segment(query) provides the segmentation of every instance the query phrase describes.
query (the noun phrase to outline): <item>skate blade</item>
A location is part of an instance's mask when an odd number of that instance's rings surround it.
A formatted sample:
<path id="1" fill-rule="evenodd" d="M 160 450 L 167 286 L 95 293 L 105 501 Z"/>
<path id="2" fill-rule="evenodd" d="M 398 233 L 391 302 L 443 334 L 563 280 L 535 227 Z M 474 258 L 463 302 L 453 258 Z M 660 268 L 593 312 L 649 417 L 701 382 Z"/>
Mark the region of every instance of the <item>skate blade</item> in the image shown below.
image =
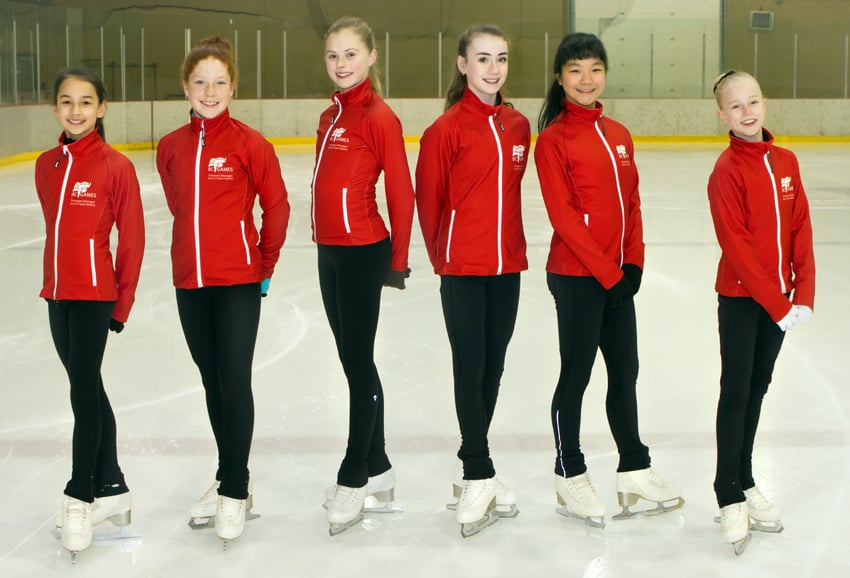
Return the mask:
<path id="1" fill-rule="evenodd" d="M 764 521 L 760 521 L 750 517 L 750 526 L 751 530 L 766 533 L 781 533 L 784 529 L 782 522 L 778 520 L 774 522 Z"/>
<path id="2" fill-rule="evenodd" d="M 622 511 L 611 518 L 615 520 L 622 520 L 659 515 L 673 511 L 682 508 L 685 502 L 683 498 L 679 497 L 665 502 L 657 502 L 656 507 L 644 510 L 634 511 L 630 510 L 630 505 L 622 504 Z"/>
<path id="3" fill-rule="evenodd" d="M 462 537 L 467 538 L 477 534 L 500 519 L 497 513 L 492 509 L 487 512 L 483 518 L 475 522 L 461 524 L 461 533 Z"/>
<path id="4" fill-rule="evenodd" d="M 732 546 L 733 552 L 735 556 L 739 556 L 744 553 L 749 542 L 750 538 L 750 534 L 748 532 L 747 536 L 740 540 L 731 544 Z"/>
<path id="5" fill-rule="evenodd" d="M 348 522 L 340 524 L 334 523 L 329 523 L 329 536 L 335 536 L 343 532 L 349 528 L 357 524 L 362 521 L 364 517 L 363 512 L 360 512 L 355 518 Z"/>
<path id="6" fill-rule="evenodd" d="M 565 506 L 563 506 L 556 509 L 556 513 L 568 518 L 579 520 L 585 523 L 587 526 L 599 529 L 604 529 L 606 525 L 604 516 L 598 517 L 580 516 L 573 513 Z"/>
<path id="7" fill-rule="evenodd" d="M 388 503 L 374 502 L 370 504 L 368 498 L 367 499 L 363 509 L 364 513 L 386 514 L 401 513 L 405 512 L 403 508 L 392 503 Z"/>
<path id="8" fill-rule="evenodd" d="M 141 533 L 137 531 L 132 531 L 128 526 L 120 526 L 113 528 L 102 528 L 94 527 L 92 535 L 92 543 L 99 542 L 106 542 L 118 540 L 137 539 L 141 538 Z M 61 531 L 58 527 L 50 530 L 51 535 L 58 540 L 61 540 Z"/>
<path id="9" fill-rule="evenodd" d="M 495 510 L 496 515 L 500 518 L 515 518 L 519 515 L 519 511 L 515 504 L 511 504 L 499 505 L 497 503 Z"/>

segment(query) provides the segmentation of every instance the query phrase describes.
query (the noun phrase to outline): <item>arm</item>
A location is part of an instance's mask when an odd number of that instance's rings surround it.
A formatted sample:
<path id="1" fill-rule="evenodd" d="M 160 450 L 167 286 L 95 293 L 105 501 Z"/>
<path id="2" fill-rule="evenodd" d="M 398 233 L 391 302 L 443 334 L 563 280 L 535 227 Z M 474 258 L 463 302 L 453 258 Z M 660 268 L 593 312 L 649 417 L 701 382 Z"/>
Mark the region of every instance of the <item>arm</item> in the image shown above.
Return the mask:
<path id="1" fill-rule="evenodd" d="M 794 287 L 793 302 L 797 305 L 804 305 L 813 311 L 815 292 L 815 262 L 813 248 L 813 236 L 808 203 L 799 173 L 799 168 L 795 157 L 794 162 L 795 190 L 798 191 L 792 215 L 791 232 L 791 254 L 792 276 Z"/>
<path id="2" fill-rule="evenodd" d="M 115 272 L 118 291 L 118 298 L 111 317 L 122 324 L 126 322 L 135 299 L 135 293 L 139 278 L 144 251 L 145 241 L 144 217 L 139 185 L 133 165 L 125 157 L 121 157 L 123 161 L 122 166 L 115 166 L 112 179 L 113 208 L 115 219 L 115 225 L 118 232 L 118 240 L 115 258 Z"/>
<path id="3" fill-rule="evenodd" d="M 437 254 L 442 216 L 448 202 L 448 189 L 450 158 L 448 138 L 439 125 L 435 124 L 426 130 L 421 139 L 415 176 L 416 184 L 416 201 L 418 218 L 431 265 L 436 269 L 440 261 Z"/>
<path id="4" fill-rule="evenodd" d="M 261 279 L 271 278 L 285 240 L 290 211 L 287 192 L 281 173 L 280 165 L 272 145 L 257 134 L 250 144 L 248 170 L 252 184 L 258 193 L 260 205 L 262 209 L 262 219 L 258 247 L 261 257 Z"/>
<path id="5" fill-rule="evenodd" d="M 172 178 L 169 172 L 168 146 L 163 139 L 159 144 L 157 148 L 156 163 L 166 200 L 169 210 L 173 216 L 175 212 L 176 195 L 173 187 Z"/>

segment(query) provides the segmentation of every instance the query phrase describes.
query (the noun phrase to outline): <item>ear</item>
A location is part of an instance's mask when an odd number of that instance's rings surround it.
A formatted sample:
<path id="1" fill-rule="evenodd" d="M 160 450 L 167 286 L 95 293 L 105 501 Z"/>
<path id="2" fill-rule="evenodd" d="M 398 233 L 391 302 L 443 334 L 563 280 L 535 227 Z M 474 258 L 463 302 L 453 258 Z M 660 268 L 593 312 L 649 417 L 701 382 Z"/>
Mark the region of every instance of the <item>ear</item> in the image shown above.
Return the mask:
<path id="1" fill-rule="evenodd" d="M 187 82 L 183 82 L 182 85 L 183 90 L 184 94 L 185 97 L 188 98 L 189 87 Z"/>
<path id="2" fill-rule="evenodd" d="M 375 64 L 377 60 L 377 53 L 376 49 L 374 49 L 370 52 L 368 62 L 369 66 L 371 66 Z"/>
<path id="3" fill-rule="evenodd" d="M 97 118 L 104 118 L 106 110 L 106 102 L 104 99 L 99 105 L 97 111 Z"/>
<path id="4" fill-rule="evenodd" d="M 467 62 L 465 57 L 461 55 L 457 55 L 457 67 L 461 75 L 466 75 L 466 70 Z"/>
<path id="5" fill-rule="evenodd" d="M 562 88 L 563 86 L 561 72 L 559 72 L 555 74 L 556 83 L 557 82 Z"/>
<path id="6" fill-rule="evenodd" d="M 718 117 L 721 122 L 728 125 L 727 119 L 725 114 L 723 110 L 718 108 L 717 113 Z"/>

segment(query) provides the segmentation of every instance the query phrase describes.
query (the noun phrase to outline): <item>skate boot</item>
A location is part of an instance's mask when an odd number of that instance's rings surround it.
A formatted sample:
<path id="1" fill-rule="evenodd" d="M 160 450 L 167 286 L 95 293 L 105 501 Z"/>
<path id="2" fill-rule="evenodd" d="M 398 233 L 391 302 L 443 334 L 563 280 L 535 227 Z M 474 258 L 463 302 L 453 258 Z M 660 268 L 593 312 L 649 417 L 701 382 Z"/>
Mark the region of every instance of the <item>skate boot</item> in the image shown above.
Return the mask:
<path id="1" fill-rule="evenodd" d="M 340 485 L 335 485 L 333 496 L 327 510 L 327 514 L 329 525 L 329 532 L 332 537 L 357 524 L 363 517 L 363 509 L 367 490 L 367 486 L 356 488 Z"/>
<path id="2" fill-rule="evenodd" d="M 402 512 L 403 509 L 393 504 L 394 500 L 394 495 L 395 477 L 394 470 L 391 468 L 380 474 L 368 478 L 364 503 L 364 511 L 368 513 L 391 513 Z"/>
<path id="3" fill-rule="evenodd" d="M 462 492 L 456 508 L 456 521 L 461 524 L 461 535 L 465 538 L 477 534 L 485 528 L 497 521 L 499 517 L 496 512 L 496 486 L 495 477 L 481 480 L 465 480 Z"/>
<path id="4" fill-rule="evenodd" d="M 784 528 L 781 521 L 781 513 L 780 509 L 768 500 L 764 496 L 756 486 L 755 486 L 744 491 L 745 496 L 752 529 L 758 531 L 772 533 L 778 533 L 782 532 Z"/>
<path id="5" fill-rule="evenodd" d="M 516 497 L 515 493 L 501 482 L 498 478 L 494 478 L 495 486 L 495 498 L 496 502 L 495 513 L 501 518 L 515 518 L 519 513 L 516 503 Z"/>
<path id="6" fill-rule="evenodd" d="M 619 504 L 622 506 L 622 511 L 612 518 L 616 520 L 628 519 L 638 516 L 649 516 L 664 513 L 681 508 L 684 503 L 680 490 L 677 485 L 664 480 L 650 468 L 625 472 L 618 472 L 616 478 L 616 485 Z M 656 507 L 651 509 L 636 512 L 632 512 L 629 508 L 637 503 L 639 499 L 657 503 Z"/>
<path id="7" fill-rule="evenodd" d="M 128 526 L 131 522 L 132 501 L 130 491 L 115 495 L 96 498 L 92 504 L 92 526 L 96 526 L 105 521 L 109 521 L 115 526 Z M 62 528 L 62 512 L 61 510 L 56 514 L 55 524 L 57 528 Z"/>
<path id="8" fill-rule="evenodd" d="M 732 545 L 734 554 L 737 556 L 742 554 L 746 548 L 750 536 L 749 531 L 749 518 L 747 502 L 739 502 L 720 508 L 720 520 L 722 535 L 725 542 Z"/>
<path id="9" fill-rule="evenodd" d="M 556 474 L 555 481 L 556 497 L 560 507 L 556 509 L 557 513 L 567 517 L 572 517 L 584 521 L 586 525 L 601 529 L 605 527 L 605 518 L 606 508 L 596 492 L 587 473 L 586 472 L 575 476 L 565 477 Z"/>
<path id="10" fill-rule="evenodd" d="M 220 481 L 216 480 L 191 507 L 190 512 L 191 517 L 188 525 L 193 529 L 209 528 L 215 518 L 218 502 L 218 489 L 220 485 Z"/>
<path id="11" fill-rule="evenodd" d="M 92 504 L 71 497 L 66 495 L 63 500 L 62 513 L 61 540 L 63 547 L 71 553 L 71 560 L 75 565 L 77 553 L 89 547 L 92 541 Z"/>
<path id="12" fill-rule="evenodd" d="M 240 537 L 243 532 L 246 523 L 247 511 L 251 508 L 252 495 L 245 499 L 237 499 L 219 495 L 215 515 L 215 529 L 217 534 L 223 541 L 223 548 L 225 551 L 229 540 L 234 540 Z"/>

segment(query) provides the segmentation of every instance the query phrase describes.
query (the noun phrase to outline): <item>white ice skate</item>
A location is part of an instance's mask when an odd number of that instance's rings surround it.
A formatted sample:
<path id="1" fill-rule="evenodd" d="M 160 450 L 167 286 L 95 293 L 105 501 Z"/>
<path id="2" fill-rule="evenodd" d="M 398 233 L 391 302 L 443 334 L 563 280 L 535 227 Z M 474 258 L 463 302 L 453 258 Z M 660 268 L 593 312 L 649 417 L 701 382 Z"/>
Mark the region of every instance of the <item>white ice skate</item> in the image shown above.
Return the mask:
<path id="1" fill-rule="evenodd" d="M 756 486 L 755 486 L 744 491 L 752 530 L 770 533 L 778 533 L 782 532 L 784 528 L 781 521 L 781 512 L 779 508 L 768 500 L 760 491 Z"/>
<path id="2" fill-rule="evenodd" d="M 105 521 L 109 521 L 113 526 L 126 526 L 131 523 L 132 499 L 129 491 L 117 495 L 95 498 L 92 507 L 92 525 L 95 526 Z M 57 528 L 62 528 L 62 511 L 57 512 L 55 523 Z"/>
<path id="3" fill-rule="evenodd" d="M 332 537 L 339 534 L 363 519 L 363 511 L 367 490 L 367 486 L 356 488 L 336 484 L 331 501 L 327 509 L 327 514 L 329 525 L 329 532 Z"/>
<path id="4" fill-rule="evenodd" d="M 394 503 L 394 495 L 395 477 L 394 470 L 391 468 L 384 473 L 374 476 L 368 478 L 366 491 L 367 493 L 364 503 L 364 513 L 399 513 L 404 511 L 403 508 Z M 332 501 L 336 486 L 331 486 L 325 489 L 325 500 L 321 506 L 326 510 L 328 510 Z"/>
<path id="5" fill-rule="evenodd" d="M 75 564 L 77 553 L 88 548 L 92 541 L 92 504 L 65 495 L 62 507 L 61 541 L 64 548 L 70 552 L 72 563 Z"/>
<path id="6" fill-rule="evenodd" d="M 731 544 L 735 555 L 738 556 L 742 554 L 746 548 L 750 537 L 749 530 L 750 529 L 748 508 L 746 502 L 738 502 L 721 508 L 719 518 L 723 539 L 726 543 Z"/>
<path id="7" fill-rule="evenodd" d="M 516 505 L 516 498 L 515 493 L 497 478 L 495 478 L 496 492 L 496 505 L 495 512 L 501 518 L 514 518 L 520 513 Z M 457 460 L 453 473 L 452 492 L 455 501 L 446 504 L 446 508 L 450 510 L 456 510 L 464 485 L 463 472 L 463 461 Z"/>
<path id="8" fill-rule="evenodd" d="M 464 480 L 463 490 L 457 505 L 455 514 L 457 522 L 461 524 L 461 535 L 465 538 L 476 534 L 500 519 L 496 511 L 496 484 L 495 477 L 481 480 Z"/>
<path id="9" fill-rule="evenodd" d="M 613 517 L 614 520 L 621 520 L 641 516 L 650 516 L 664 513 L 681 508 L 684 503 L 679 487 L 675 484 L 667 482 L 650 468 L 640 470 L 624 472 L 618 472 L 616 478 L 616 485 L 619 505 L 622 506 L 622 511 Z M 629 509 L 635 505 L 639 499 L 657 503 L 655 508 L 634 512 Z"/>
<path id="10" fill-rule="evenodd" d="M 238 539 L 243 532 L 246 522 L 247 512 L 250 507 L 251 495 L 246 499 L 236 499 L 221 495 L 218 498 L 215 516 L 215 529 L 217 534 L 223 541 L 223 549 L 226 550 L 228 541 Z"/>
<path id="11" fill-rule="evenodd" d="M 565 477 L 555 474 L 555 482 L 556 496 L 559 506 L 555 512 L 564 516 L 579 519 L 589 526 L 602 529 L 606 526 L 605 517 L 606 509 L 595 490 L 587 472 L 575 476 Z"/>
<path id="12" fill-rule="evenodd" d="M 191 507 L 190 512 L 190 520 L 188 524 L 193 530 L 206 529 L 215 527 L 215 520 L 219 502 L 219 497 L 218 490 L 220 485 L 220 481 L 215 481 Z M 246 502 L 246 508 L 245 519 L 248 521 L 258 518 L 260 514 L 255 514 L 251 511 L 253 506 L 253 486 L 252 481 L 249 481 L 248 488 L 248 496 Z"/>

